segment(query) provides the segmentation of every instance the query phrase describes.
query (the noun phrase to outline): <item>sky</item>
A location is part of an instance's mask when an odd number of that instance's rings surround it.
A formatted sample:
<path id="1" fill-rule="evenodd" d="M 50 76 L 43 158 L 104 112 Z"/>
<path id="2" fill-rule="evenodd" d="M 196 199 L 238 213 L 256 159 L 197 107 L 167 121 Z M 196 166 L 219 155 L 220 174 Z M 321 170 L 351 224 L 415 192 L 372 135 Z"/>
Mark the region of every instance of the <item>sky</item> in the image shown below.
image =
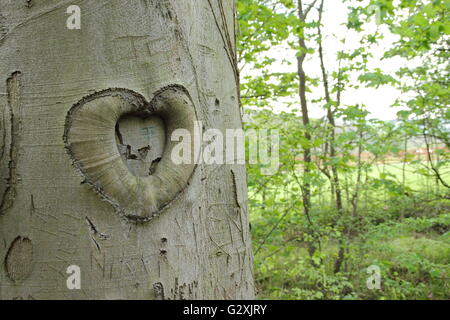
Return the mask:
<path id="1" fill-rule="evenodd" d="M 347 15 L 347 5 L 339 0 L 329 0 L 325 2 L 325 7 L 323 15 L 323 43 L 325 58 L 325 64 L 328 71 L 338 70 L 338 62 L 336 58 L 336 53 L 344 48 L 347 49 L 356 49 L 358 46 L 358 37 L 356 33 L 349 33 L 342 24 L 346 21 Z M 360 87 L 359 89 L 349 89 L 344 92 L 342 96 L 342 102 L 344 105 L 365 104 L 367 109 L 370 113 L 368 117 L 383 120 L 392 120 L 396 118 L 396 113 L 401 109 L 390 107 L 401 94 L 398 90 L 389 86 L 382 86 L 376 89 Z M 381 59 L 385 51 L 396 39 L 384 26 L 377 25 L 374 17 L 369 27 L 374 31 L 378 28 L 383 33 L 384 37 L 373 49 L 374 58 L 370 58 L 369 69 L 378 68 L 382 69 L 384 73 L 390 73 L 393 75 L 396 70 L 406 63 L 403 59 L 397 58 L 386 60 Z M 292 72 L 296 70 L 296 64 L 295 51 L 288 48 L 280 48 L 278 47 L 271 50 L 269 54 L 278 61 L 269 70 L 273 72 Z M 310 55 L 304 65 L 306 74 L 310 77 L 321 77 L 319 60 L 317 55 Z M 310 102 L 308 106 L 311 118 L 319 118 L 325 115 L 324 110 L 318 105 Z M 289 110 L 285 102 L 294 101 L 294 97 L 290 99 L 281 99 L 274 103 L 273 107 L 274 111 Z M 317 87 L 312 87 L 308 88 L 313 92 L 308 95 L 308 100 L 314 99 L 323 96 L 323 88 L 322 84 Z M 344 45 L 338 40 L 346 33 L 346 41 Z M 295 62 L 290 65 L 282 64 L 283 59 Z M 251 74 L 251 70 L 244 70 L 243 75 L 247 74 Z M 311 14 L 317 15 L 312 9 Z M 333 33 L 338 36 L 333 38 Z"/>

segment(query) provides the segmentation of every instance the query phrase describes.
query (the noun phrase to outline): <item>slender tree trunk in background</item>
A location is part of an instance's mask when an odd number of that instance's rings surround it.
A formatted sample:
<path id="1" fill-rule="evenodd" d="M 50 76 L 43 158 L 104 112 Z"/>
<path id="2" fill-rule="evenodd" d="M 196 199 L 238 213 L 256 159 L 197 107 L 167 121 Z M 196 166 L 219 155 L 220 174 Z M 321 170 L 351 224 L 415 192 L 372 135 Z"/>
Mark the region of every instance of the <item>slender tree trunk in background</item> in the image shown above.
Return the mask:
<path id="1" fill-rule="evenodd" d="M 407 159 L 408 141 L 408 137 L 407 133 L 405 133 L 404 140 L 404 146 L 403 151 L 404 153 L 402 167 L 402 185 L 404 189 L 406 186 L 406 169 Z M 401 209 L 400 218 L 403 219 L 404 217 L 405 212 L 405 208 L 403 206 Z"/>
<path id="2" fill-rule="evenodd" d="M 298 39 L 300 50 L 297 57 L 297 72 L 299 79 L 299 95 L 302 117 L 303 126 L 305 131 L 304 136 L 308 144 L 308 145 L 303 147 L 304 159 L 303 158 L 304 174 L 304 179 L 305 181 L 302 186 L 302 194 L 303 206 L 305 215 L 309 222 L 311 228 L 310 233 L 315 236 L 310 216 L 311 204 L 311 183 L 308 181 L 311 171 L 312 160 L 311 155 L 311 147 L 309 146 L 311 140 L 309 115 L 306 94 L 306 76 L 303 65 L 307 54 L 307 49 L 304 32 L 304 25 L 302 25 L 299 37 Z M 313 2 L 304 10 L 302 0 L 298 0 L 298 16 L 301 24 L 305 24 L 307 15 L 316 1 Z M 309 252 L 311 257 L 317 249 L 316 245 L 313 243 L 309 243 Z"/>
<path id="3" fill-rule="evenodd" d="M 330 157 L 333 161 L 336 156 L 335 139 L 336 130 L 336 126 L 334 116 L 334 110 L 332 110 L 332 103 L 330 94 L 329 89 L 328 78 L 324 61 L 324 58 L 322 42 L 321 24 L 324 5 L 324 0 L 322 0 L 320 4 L 319 10 L 318 31 L 318 40 L 319 50 L 320 66 L 322 74 L 323 85 L 324 85 L 325 100 L 327 104 L 327 118 L 330 125 L 330 136 L 327 140 L 330 150 Z M 342 194 L 339 180 L 339 176 L 336 164 L 332 161 L 330 167 L 331 167 L 332 176 L 331 178 L 332 190 L 334 190 L 335 194 L 336 207 L 339 214 L 342 214 L 343 209 L 342 198 Z"/>
<path id="4" fill-rule="evenodd" d="M 402 168 L 402 184 L 404 188 L 406 185 L 406 172 L 407 156 L 408 140 L 408 136 L 405 132 L 404 143 L 404 154 Z"/>
<path id="5" fill-rule="evenodd" d="M 329 88 L 328 78 L 324 61 L 324 57 L 322 41 L 321 25 L 324 7 L 324 0 L 322 0 L 319 7 L 318 32 L 318 38 L 320 65 L 324 88 L 325 100 L 327 104 L 327 117 L 330 127 L 330 135 L 327 140 L 329 144 L 331 164 L 330 165 L 331 169 L 330 182 L 332 186 L 332 190 L 335 194 L 334 199 L 338 215 L 342 218 L 343 212 L 342 193 L 337 166 L 334 161 L 336 156 L 335 138 L 336 132 L 336 127 L 334 115 L 334 111 L 332 108 L 333 103 L 331 99 Z M 335 263 L 335 272 L 339 272 L 339 271 L 344 260 L 344 255 L 345 251 L 343 242 L 341 241 L 337 259 Z M 340 86 L 338 90 L 337 107 L 340 102 Z"/>
<path id="6" fill-rule="evenodd" d="M 18 1 L 0 0 L 0 137 L 0 173 L 2 180 L 0 191 L 0 258 L 5 267 L 0 269 L 0 299 L 190 299 L 253 299 L 252 258 L 247 206 L 245 165 L 197 165 L 186 184 L 163 180 L 152 196 L 162 197 L 176 189 L 178 195 L 150 221 L 140 221 L 118 214 L 123 203 L 115 204 L 108 200 L 107 185 L 94 185 L 87 173 L 101 167 L 105 170 L 98 174 L 98 180 L 108 176 L 115 160 L 101 157 L 102 144 L 116 138 L 122 166 L 137 176 L 147 176 L 168 161 L 163 151 L 169 140 L 168 124 L 154 116 L 121 118 L 110 135 L 74 142 L 70 147 L 92 144 L 99 146 L 79 160 L 80 148 L 71 159 L 65 149 L 71 142 L 65 131 L 94 138 L 98 132 L 72 129 L 76 122 L 86 128 L 107 126 L 103 119 L 112 121 L 111 103 L 119 101 L 116 108 L 133 107 L 133 103 L 155 101 L 154 108 L 164 108 L 164 102 L 172 107 L 181 101 L 194 108 L 196 118 L 203 123 L 203 129 L 214 128 L 224 131 L 241 127 L 236 79 L 234 36 L 234 2 L 230 0 L 198 0 L 194 1 L 160 0 L 121 1 L 117 0 L 82 1 Z M 73 3 L 81 7 L 81 30 L 70 30 L 66 27 L 67 7 Z M 66 269 L 72 265 L 80 267 L 81 290 L 68 290 Z M 106 111 L 93 112 L 91 98 L 82 98 L 105 89 L 96 103 Z M 90 118 L 84 120 L 76 113 L 81 107 Z M 181 114 L 166 112 L 165 118 L 181 118 Z M 119 93 L 113 88 L 123 88 L 137 94 Z M 179 169 L 164 167 L 171 174 Z M 76 170 L 73 160 L 84 170 Z M 125 190 L 114 190 L 126 196 Z"/>
<path id="7" fill-rule="evenodd" d="M 304 37 L 304 31 L 302 31 L 302 35 L 299 36 L 299 40 L 300 52 L 297 57 L 299 84 L 299 94 L 302 116 L 302 120 L 305 132 L 305 137 L 309 144 L 311 140 L 310 129 L 310 123 L 307 103 L 306 94 L 306 76 L 303 65 L 307 54 L 307 49 Z M 303 203 L 305 215 L 309 216 L 311 204 L 311 196 L 310 183 L 306 181 L 303 185 Z M 304 174 L 307 178 L 311 170 L 311 147 L 308 145 L 303 147 L 304 155 Z M 302 1 L 298 0 L 298 15 L 301 23 L 305 23 L 305 15 L 303 11 Z"/>
<path id="8" fill-rule="evenodd" d="M 358 209 L 360 194 L 361 187 L 362 173 L 362 153 L 363 147 L 362 143 L 363 135 L 363 131 L 360 129 L 358 129 L 359 133 L 358 134 L 359 141 L 358 142 L 358 147 L 357 168 L 357 175 L 356 180 L 355 189 L 353 193 L 351 201 L 352 207 L 352 219 L 353 221 L 356 217 L 358 213 Z"/>
<path id="9" fill-rule="evenodd" d="M 427 126 L 427 122 L 428 121 L 424 120 L 423 127 L 423 136 L 426 148 L 426 158 L 427 162 L 428 170 L 433 171 L 434 177 L 435 175 L 435 180 L 440 182 L 445 187 L 449 189 L 450 189 L 450 185 L 442 178 L 441 174 L 436 166 L 434 165 L 433 160 L 431 154 L 432 150 L 431 149 L 432 146 L 427 135 L 426 130 Z M 429 185 L 429 181 L 428 176 L 426 180 L 427 186 L 427 193 L 429 196 L 429 189 L 430 189 Z"/>

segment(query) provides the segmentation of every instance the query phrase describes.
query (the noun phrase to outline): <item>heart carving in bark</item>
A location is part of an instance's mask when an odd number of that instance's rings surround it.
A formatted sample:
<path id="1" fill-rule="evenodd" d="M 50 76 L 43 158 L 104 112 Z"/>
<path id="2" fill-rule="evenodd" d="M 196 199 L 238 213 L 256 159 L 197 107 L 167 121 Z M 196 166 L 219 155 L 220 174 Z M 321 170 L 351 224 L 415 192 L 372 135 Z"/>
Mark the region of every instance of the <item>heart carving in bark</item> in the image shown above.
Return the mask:
<path id="1" fill-rule="evenodd" d="M 157 92 L 149 104 L 139 93 L 124 89 L 109 89 L 95 93 L 82 99 L 69 110 L 66 119 L 64 134 L 64 143 L 73 164 L 82 174 L 86 183 L 106 201 L 110 203 L 118 213 L 131 220 L 140 221 L 147 221 L 158 215 L 163 208 L 169 205 L 174 198 L 186 188 L 188 182 L 196 167 L 196 162 L 192 153 L 190 163 L 175 164 L 172 160 L 171 155 L 174 146 L 183 143 L 183 150 L 193 150 L 194 124 L 196 117 L 194 105 L 187 91 L 182 86 L 168 86 Z M 151 116 L 157 116 L 163 120 L 165 129 L 165 146 L 161 159 L 151 174 L 143 177 L 134 175 L 129 169 L 121 157 L 117 146 L 115 132 L 116 124 L 120 118 L 129 115 L 145 118 Z M 175 142 L 170 139 L 172 132 L 177 129 L 183 129 L 190 133 L 191 139 L 179 142 Z"/>

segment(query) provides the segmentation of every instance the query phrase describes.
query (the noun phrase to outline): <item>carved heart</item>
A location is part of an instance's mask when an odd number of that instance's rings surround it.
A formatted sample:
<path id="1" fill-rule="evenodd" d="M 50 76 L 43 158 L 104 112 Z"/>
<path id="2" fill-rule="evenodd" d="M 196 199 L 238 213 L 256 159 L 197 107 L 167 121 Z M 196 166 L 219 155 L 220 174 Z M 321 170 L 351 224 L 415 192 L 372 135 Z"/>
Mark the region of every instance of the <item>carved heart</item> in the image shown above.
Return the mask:
<path id="1" fill-rule="evenodd" d="M 174 143 L 170 138 L 173 131 L 177 129 L 186 129 L 194 138 L 194 123 L 196 116 L 193 103 L 187 91 L 179 86 L 169 86 L 157 92 L 151 102 L 147 103 L 142 96 L 130 90 L 124 89 L 108 89 L 83 98 L 69 110 L 66 119 L 64 137 L 65 145 L 75 167 L 79 170 L 93 190 L 114 207 L 116 211 L 130 219 L 140 221 L 146 221 L 150 220 L 172 201 L 186 186 L 196 166 L 194 159 L 188 164 L 174 164 L 171 158 L 171 151 L 177 143 L 185 143 L 184 150 L 193 150 L 193 138 Z M 151 175 L 143 177 L 133 175 L 120 156 L 115 137 L 115 127 L 118 120 L 124 115 L 132 115 L 145 118 L 154 115 L 159 117 L 164 121 L 166 141 L 164 151 L 160 161 Z"/>

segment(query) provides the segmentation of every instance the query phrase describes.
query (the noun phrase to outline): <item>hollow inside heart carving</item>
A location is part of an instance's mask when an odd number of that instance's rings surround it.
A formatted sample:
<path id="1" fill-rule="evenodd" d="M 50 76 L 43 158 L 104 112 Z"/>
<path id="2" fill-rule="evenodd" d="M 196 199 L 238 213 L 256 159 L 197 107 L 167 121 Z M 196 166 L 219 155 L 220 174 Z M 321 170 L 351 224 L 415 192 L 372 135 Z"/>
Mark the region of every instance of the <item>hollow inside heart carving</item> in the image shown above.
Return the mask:
<path id="1" fill-rule="evenodd" d="M 186 90 L 180 86 L 169 86 L 157 92 L 149 103 L 138 93 L 125 89 L 107 89 L 84 98 L 72 107 L 69 111 L 66 118 L 64 137 L 65 146 L 75 166 L 82 174 L 85 180 L 93 189 L 97 193 L 114 207 L 116 211 L 130 219 L 140 221 L 146 221 L 150 220 L 172 201 L 186 186 L 195 168 L 195 160 L 189 163 L 175 164 L 170 157 L 175 144 L 184 143 L 183 150 L 193 150 L 193 139 L 177 142 L 170 140 L 172 132 L 177 129 L 185 129 L 194 138 L 194 124 L 196 117 L 194 106 L 190 97 Z M 157 116 L 163 120 L 165 129 L 165 146 L 161 159 L 151 174 L 143 177 L 134 175 L 129 169 L 121 157 L 116 141 L 115 130 L 117 122 L 123 117 L 130 115 L 143 118 Z"/>

